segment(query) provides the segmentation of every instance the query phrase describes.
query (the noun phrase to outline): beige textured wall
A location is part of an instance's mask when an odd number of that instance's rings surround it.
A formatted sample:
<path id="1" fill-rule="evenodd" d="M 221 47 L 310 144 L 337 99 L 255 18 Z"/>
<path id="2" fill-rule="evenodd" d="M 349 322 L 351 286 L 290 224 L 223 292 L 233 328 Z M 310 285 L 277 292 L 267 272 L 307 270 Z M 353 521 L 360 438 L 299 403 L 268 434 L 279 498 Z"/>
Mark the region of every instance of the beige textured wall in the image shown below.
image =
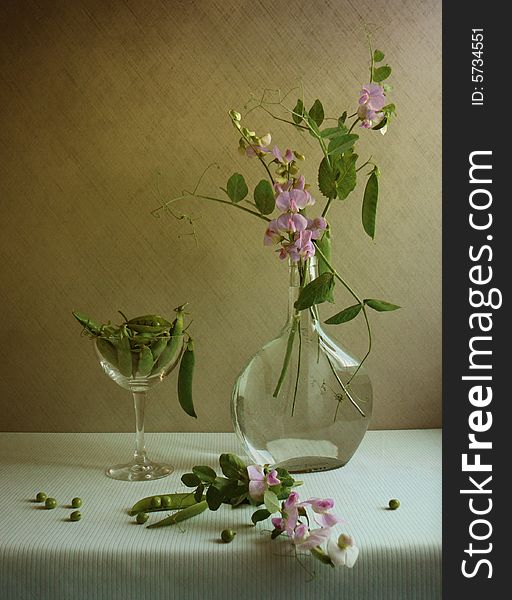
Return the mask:
<path id="1" fill-rule="evenodd" d="M 260 178 L 256 165 L 243 160 L 236 152 L 237 140 L 226 113 L 266 87 L 290 89 L 302 78 L 310 101 L 319 96 L 332 114 L 355 106 L 358 91 L 368 76 L 363 21 L 367 20 L 394 70 L 392 99 L 399 109 L 395 125 L 386 136 L 370 134 L 382 173 L 377 238 L 371 243 L 360 227 L 360 191 L 332 212 L 336 263 L 363 296 L 386 298 L 405 307 L 393 314 L 373 314 L 375 345 L 368 366 L 374 383 L 375 401 L 374 429 L 440 426 L 440 170 L 441 30 L 440 0 L 304 0 L 279 3 L 266 0 L 187 1 L 21 0 L 2 3 L 0 22 L 0 112 L 1 292 L 0 430 L 132 431 L 133 419 L 128 394 L 104 377 L 70 313 L 76 307 L 100 320 L 115 319 L 117 308 L 133 315 L 150 311 L 166 313 L 182 301 L 190 301 L 199 356 L 196 385 L 197 422 L 180 413 L 175 396 L 175 375 L 154 392 L 147 416 L 147 430 L 230 430 L 229 398 L 232 384 L 244 362 L 282 326 L 286 301 L 286 269 L 262 243 L 262 226 L 240 212 L 195 201 L 182 209 L 197 217 L 198 247 L 187 233 L 187 226 L 168 217 L 157 221 L 150 213 L 161 201 L 192 185 L 206 164 L 216 159 L 222 168 L 206 178 L 204 190 L 214 190 L 234 169 L 244 169 L 253 184 Z M 313 143 L 259 115 L 253 121 L 260 132 L 271 128 L 277 143 L 299 147 L 311 158 L 303 170 L 313 180 L 319 155 Z M 338 329 L 336 337 L 359 355 L 365 350 L 363 325 L 352 323 Z M 370 150 L 368 141 L 362 142 L 361 156 Z M 341 307 L 349 300 L 340 294 Z"/>

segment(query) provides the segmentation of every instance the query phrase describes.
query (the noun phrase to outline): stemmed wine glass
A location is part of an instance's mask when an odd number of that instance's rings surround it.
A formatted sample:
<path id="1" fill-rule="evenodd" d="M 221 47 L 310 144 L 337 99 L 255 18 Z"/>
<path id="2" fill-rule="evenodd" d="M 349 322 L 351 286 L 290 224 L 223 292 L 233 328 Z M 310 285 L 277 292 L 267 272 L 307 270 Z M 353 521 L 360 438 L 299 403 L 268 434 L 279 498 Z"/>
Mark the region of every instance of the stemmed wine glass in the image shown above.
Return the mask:
<path id="1" fill-rule="evenodd" d="M 132 393 L 134 402 L 136 430 L 135 448 L 132 460 L 125 464 L 118 464 L 108 467 L 104 473 L 115 480 L 134 481 L 142 481 L 153 480 L 168 476 L 174 469 L 171 465 L 155 463 L 148 458 L 144 438 L 144 419 L 148 390 L 163 380 L 177 365 L 184 350 L 184 335 L 182 331 L 177 334 L 174 326 L 174 334 L 172 329 L 156 335 L 142 331 L 128 334 L 124 336 L 110 335 L 106 332 L 94 338 L 94 347 L 101 366 L 106 374 L 119 385 Z M 150 328 L 153 326 L 139 325 L 139 329 Z"/>

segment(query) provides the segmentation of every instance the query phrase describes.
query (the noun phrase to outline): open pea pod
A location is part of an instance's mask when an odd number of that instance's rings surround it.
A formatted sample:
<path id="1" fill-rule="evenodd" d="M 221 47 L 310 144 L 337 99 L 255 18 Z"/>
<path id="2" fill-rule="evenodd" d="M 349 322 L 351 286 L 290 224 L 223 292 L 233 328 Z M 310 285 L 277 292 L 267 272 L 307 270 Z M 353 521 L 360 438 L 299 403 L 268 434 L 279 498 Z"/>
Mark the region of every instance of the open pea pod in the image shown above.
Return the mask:
<path id="1" fill-rule="evenodd" d="M 152 512 L 156 510 L 177 510 L 191 506 L 197 503 L 193 493 L 173 493 L 169 494 L 158 494 L 157 496 L 161 497 L 164 495 L 170 497 L 170 503 L 166 504 L 165 507 L 161 507 L 155 508 L 153 505 L 153 500 L 155 496 L 146 497 L 135 503 L 129 511 L 130 516 L 134 516 L 141 512 Z"/>

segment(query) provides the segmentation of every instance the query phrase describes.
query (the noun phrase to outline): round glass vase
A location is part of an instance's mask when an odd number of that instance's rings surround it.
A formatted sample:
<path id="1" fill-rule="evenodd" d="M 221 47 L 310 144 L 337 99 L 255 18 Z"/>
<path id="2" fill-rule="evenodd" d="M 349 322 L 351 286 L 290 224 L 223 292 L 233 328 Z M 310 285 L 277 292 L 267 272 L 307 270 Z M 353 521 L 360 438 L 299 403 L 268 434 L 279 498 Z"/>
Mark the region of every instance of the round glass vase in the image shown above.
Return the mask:
<path id="1" fill-rule="evenodd" d="M 257 464 L 268 464 L 285 468 L 294 473 L 321 471 L 342 467 L 348 462 L 358 447 L 368 427 L 372 411 L 372 388 L 370 380 L 360 362 L 330 338 L 322 329 L 316 306 L 298 312 L 294 305 L 302 288 L 318 276 L 316 257 L 300 263 L 289 263 L 290 281 L 287 320 L 279 336 L 263 346 L 248 362 L 237 379 L 232 394 L 231 410 L 234 429 L 250 457 Z"/>

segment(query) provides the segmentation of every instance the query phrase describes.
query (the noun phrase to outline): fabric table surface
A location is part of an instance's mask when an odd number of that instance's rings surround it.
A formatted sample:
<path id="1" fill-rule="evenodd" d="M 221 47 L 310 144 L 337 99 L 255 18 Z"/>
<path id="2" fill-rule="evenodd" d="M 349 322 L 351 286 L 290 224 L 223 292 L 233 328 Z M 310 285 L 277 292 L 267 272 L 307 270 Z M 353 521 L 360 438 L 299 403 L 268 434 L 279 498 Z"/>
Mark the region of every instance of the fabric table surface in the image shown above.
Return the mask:
<path id="1" fill-rule="evenodd" d="M 0 599 L 5 600 L 73 600 L 268 599 L 432 600 L 441 598 L 441 430 L 369 431 L 353 458 L 345 467 L 327 472 L 297 475 L 304 483 L 298 490 L 301 497 L 332 497 L 335 501 L 334 512 L 346 521 L 335 529 L 352 534 L 361 552 L 354 569 L 332 568 L 307 555 L 294 556 L 284 539 L 270 540 L 270 522 L 251 525 L 252 506 L 235 509 L 224 505 L 216 512 L 208 511 L 179 525 L 149 530 L 135 522 L 126 512 L 137 500 L 150 495 L 188 491 L 179 478 L 194 465 L 210 465 L 220 473 L 217 456 L 224 451 L 245 455 L 233 433 L 146 433 L 147 452 L 151 459 L 171 462 L 177 468 L 169 477 L 151 482 L 119 482 L 104 476 L 104 467 L 130 459 L 134 434 L 76 433 L 0 433 Z M 82 520 L 70 523 L 68 505 L 75 496 L 83 498 Z M 39 490 L 57 499 L 58 507 L 49 511 L 32 501 Z M 232 544 L 219 542 L 220 532 L 227 527 L 238 531 Z M 390 498 L 399 498 L 401 507 L 391 512 L 387 507 Z"/>

